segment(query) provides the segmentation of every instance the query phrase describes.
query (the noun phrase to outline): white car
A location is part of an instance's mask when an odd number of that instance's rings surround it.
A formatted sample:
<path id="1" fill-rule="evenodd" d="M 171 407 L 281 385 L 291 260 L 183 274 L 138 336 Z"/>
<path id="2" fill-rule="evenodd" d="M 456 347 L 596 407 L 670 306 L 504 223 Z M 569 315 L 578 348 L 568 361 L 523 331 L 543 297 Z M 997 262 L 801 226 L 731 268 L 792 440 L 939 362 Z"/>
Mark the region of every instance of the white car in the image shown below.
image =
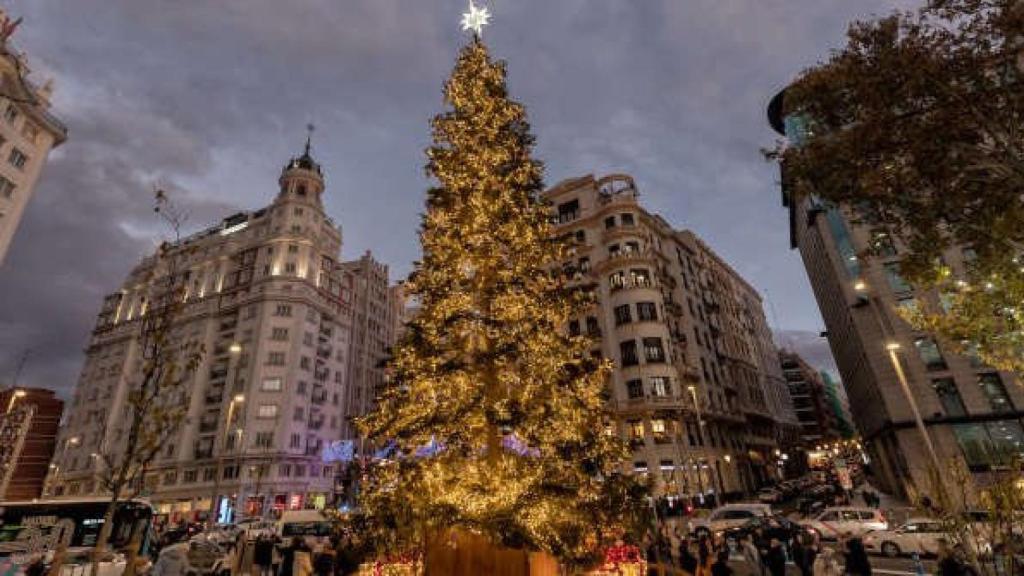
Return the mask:
<path id="1" fill-rule="evenodd" d="M 880 553 L 890 557 L 916 553 L 923 555 L 937 555 L 939 546 L 939 539 L 948 538 L 943 529 L 941 522 L 923 517 L 910 520 L 894 530 L 889 530 L 870 532 L 864 536 L 863 541 L 866 551 L 873 553 Z"/>
<path id="2" fill-rule="evenodd" d="M 889 526 L 884 516 L 879 510 L 865 507 L 829 507 L 822 511 L 815 518 L 800 522 L 801 527 L 818 534 L 819 538 L 833 540 L 847 534 L 854 536 L 862 536 L 870 531 L 881 531 L 888 530 Z"/>
<path id="3" fill-rule="evenodd" d="M 728 504 L 715 509 L 705 518 L 691 519 L 690 524 L 690 532 L 696 535 L 718 533 L 728 529 L 740 526 L 753 518 L 771 516 L 772 512 L 770 505 L 762 503 L 738 503 L 734 504 Z"/>

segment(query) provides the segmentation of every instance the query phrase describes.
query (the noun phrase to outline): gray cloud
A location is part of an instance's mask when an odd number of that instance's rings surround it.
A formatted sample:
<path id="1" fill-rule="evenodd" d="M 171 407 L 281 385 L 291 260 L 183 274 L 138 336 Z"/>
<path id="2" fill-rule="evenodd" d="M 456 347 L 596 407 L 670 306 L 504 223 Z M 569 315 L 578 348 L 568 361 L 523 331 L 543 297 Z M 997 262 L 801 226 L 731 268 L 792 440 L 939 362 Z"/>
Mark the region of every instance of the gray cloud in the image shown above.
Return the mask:
<path id="1" fill-rule="evenodd" d="M 227 0 L 219 2 L 173 2 L 169 0 L 25 0 L 4 2 L 5 9 L 26 19 L 14 40 L 28 52 L 37 72 L 57 77 L 56 111 L 70 125 L 71 140 L 53 155 L 0 276 L 0 381 L 8 379 L 22 350 L 34 348 L 21 382 L 68 390 L 74 383 L 90 328 L 103 295 L 117 288 L 127 271 L 163 234 L 149 207 L 153 185 L 172 188 L 191 214 L 190 226 L 202 227 L 237 209 L 259 207 L 272 199 L 279 168 L 299 148 L 306 122 L 316 122 L 315 152 L 328 173 L 327 211 L 344 227 L 346 258 L 371 248 L 400 275 L 418 255 L 416 229 L 426 183 L 422 169 L 430 116 L 441 110 L 440 88 L 463 38 L 456 27 L 463 0 Z M 510 91 L 528 106 L 550 182 L 585 173 L 630 172 L 637 177 L 646 204 L 679 227 L 693 228 L 768 297 L 775 327 L 817 333 L 821 321 L 797 257 L 788 250 L 785 213 L 779 206 L 775 169 L 761 160 L 758 149 L 775 140 L 763 117 L 766 100 L 798 72 L 840 43 L 848 20 L 908 4 L 902 0 L 644 0 L 498 0 L 492 3 L 497 21 L 484 34 L 495 55 L 509 60 Z"/>

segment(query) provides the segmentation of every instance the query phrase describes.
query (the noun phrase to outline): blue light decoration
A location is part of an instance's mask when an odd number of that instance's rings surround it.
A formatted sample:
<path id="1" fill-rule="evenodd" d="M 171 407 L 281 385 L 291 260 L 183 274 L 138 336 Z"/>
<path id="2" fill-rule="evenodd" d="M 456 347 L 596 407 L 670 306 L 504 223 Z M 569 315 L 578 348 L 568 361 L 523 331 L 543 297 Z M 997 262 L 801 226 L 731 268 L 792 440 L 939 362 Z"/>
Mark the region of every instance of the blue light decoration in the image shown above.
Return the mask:
<path id="1" fill-rule="evenodd" d="M 428 458 L 436 455 L 444 450 L 444 445 L 438 441 L 432 436 L 431 440 L 425 445 L 417 449 L 413 455 L 417 458 Z"/>
<path id="2" fill-rule="evenodd" d="M 531 447 L 514 433 L 503 436 L 502 445 L 503 448 L 520 456 L 531 457 L 540 457 L 540 452 L 538 448 Z"/>

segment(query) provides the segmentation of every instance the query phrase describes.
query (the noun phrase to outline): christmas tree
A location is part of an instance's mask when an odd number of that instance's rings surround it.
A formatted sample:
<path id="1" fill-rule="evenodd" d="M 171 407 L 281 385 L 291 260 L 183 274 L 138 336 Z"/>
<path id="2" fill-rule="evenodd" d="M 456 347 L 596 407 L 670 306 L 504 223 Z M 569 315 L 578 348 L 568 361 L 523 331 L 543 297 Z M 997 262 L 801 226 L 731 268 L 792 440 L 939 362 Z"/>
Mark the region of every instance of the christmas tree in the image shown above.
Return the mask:
<path id="1" fill-rule="evenodd" d="M 531 157 L 533 142 L 523 105 L 508 99 L 505 63 L 492 61 L 482 40 L 476 35 L 462 50 L 443 94 L 450 110 L 434 118 L 427 171 L 439 185 L 429 190 L 420 236 L 424 253 L 406 286 L 422 305 L 393 354 L 391 381 L 379 399 L 377 410 L 359 422 L 365 433 L 379 445 L 393 446 L 393 456 L 375 468 L 375 478 L 366 489 L 361 503 L 369 515 L 401 540 L 414 541 L 426 531 L 453 527 L 481 532 L 497 544 L 547 551 L 568 562 L 584 561 L 596 553 L 600 540 L 624 525 L 624 517 L 636 509 L 636 485 L 618 473 L 625 451 L 620 439 L 612 433 L 603 393 L 610 366 L 588 354 L 592 343 L 586 337 L 566 335 L 565 324 L 591 304 L 586 292 L 569 288 L 559 269 L 568 245 L 552 236 L 549 210 L 541 198 L 543 165 Z"/>

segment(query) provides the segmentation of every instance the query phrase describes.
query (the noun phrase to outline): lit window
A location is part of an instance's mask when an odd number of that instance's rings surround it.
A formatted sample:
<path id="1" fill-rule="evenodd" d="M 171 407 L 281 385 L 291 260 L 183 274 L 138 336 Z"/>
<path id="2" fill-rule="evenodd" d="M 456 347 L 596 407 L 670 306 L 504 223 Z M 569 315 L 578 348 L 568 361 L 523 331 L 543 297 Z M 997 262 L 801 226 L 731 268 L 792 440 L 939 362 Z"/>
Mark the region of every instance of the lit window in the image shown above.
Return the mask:
<path id="1" fill-rule="evenodd" d="M 671 385 L 668 377 L 660 376 L 650 378 L 651 384 L 651 390 L 654 397 L 665 397 L 670 395 L 671 391 Z"/>
<path id="2" fill-rule="evenodd" d="M 258 408 L 257 414 L 259 418 L 270 419 L 276 418 L 278 414 L 279 407 L 275 404 L 261 404 Z"/>
<path id="3" fill-rule="evenodd" d="M 262 391 L 269 391 L 274 392 L 283 390 L 283 382 L 282 378 L 276 377 L 274 378 L 267 378 L 263 380 L 261 388 Z"/>

